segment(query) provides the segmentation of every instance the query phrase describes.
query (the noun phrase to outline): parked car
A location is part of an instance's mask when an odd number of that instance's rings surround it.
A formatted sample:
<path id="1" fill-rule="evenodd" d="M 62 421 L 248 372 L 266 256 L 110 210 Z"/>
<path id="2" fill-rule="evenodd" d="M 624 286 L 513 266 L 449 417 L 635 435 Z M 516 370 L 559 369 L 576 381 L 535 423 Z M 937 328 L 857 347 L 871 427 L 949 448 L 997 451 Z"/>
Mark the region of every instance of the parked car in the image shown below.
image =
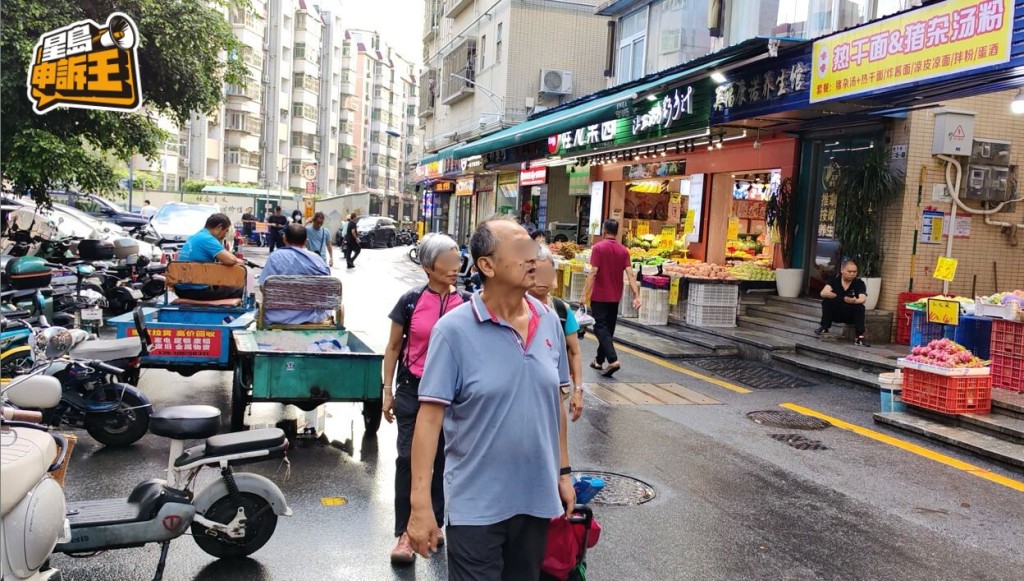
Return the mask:
<path id="1" fill-rule="evenodd" d="M 388 217 L 374 216 L 365 216 L 358 219 L 357 226 L 357 231 L 359 235 L 361 246 L 373 248 L 384 247 L 391 248 L 396 245 L 397 235 L 397 222 Z"/>
<path id="2" fill-rule="evenodd" d="M 178 202 L 170 202 L 163 205 L 150 221 L 144 233 L 144 240 L 163 248 L 168 246 L 179 247 L 191 236 L 203 228 L 210 215 L 220 212 L 219 206 Z"/>
<path id="3" fill-rule="evenodd" d="M 116 203 L 95 195 L 69 191 L 50 191 L 49 195 L 52 202 L 70 206 L 102 220 L 114 223 L 128 230 L 147 225 L 148 220 L 141 215 L 127 211 Z"/>

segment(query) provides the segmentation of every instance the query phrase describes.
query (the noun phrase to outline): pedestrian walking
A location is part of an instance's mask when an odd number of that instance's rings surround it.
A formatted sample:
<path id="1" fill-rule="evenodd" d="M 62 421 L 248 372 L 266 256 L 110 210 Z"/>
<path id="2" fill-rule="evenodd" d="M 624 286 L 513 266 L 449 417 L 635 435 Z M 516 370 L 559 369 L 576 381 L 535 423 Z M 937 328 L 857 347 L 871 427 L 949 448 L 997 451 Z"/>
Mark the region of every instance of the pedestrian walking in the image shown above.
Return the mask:
<path id="1" fill-rule="evenodd" d="M 320 256 L 331 267 L 333 267 L 333 247 L 331 243 L 331 234 L 329 229 L 324 226 L 326 218 L 324 212 L 316 212 L 312 220 L 306 227 L 307 234 L 306 243 L 306 249 Z"/>
<path id="2" fill-rule="evenodd" d="M 243 228 L 243 234 L 246 245 L 253 242 L 256 221 L 256 217 L 253 213 L 253 207 L 248 207 L 241 217 Z"/>
<path id="3" fill-rule="evenodd" d="M 297 224 L 303 224 L 303 213 L 297 209 L 292 212 L 291 218 L 291 222 Z"/>
<path id="4" fill-rule="evenodd" d="M 346 260 L 348 269 L 355 268 L 355 261 L 361 252 L 361 248 L 357 226 L 358 215 L 353 212 L 350 216 L 347 224 L 345 234 L 345 246 L 344 253 Z"/>
<path id="5" fill-rule="evenodd" d="M 443 425 L 445 441 L 446 541 L 450 581 L 538 580 L 551 518 L 572 512 L 575 502 L 566 438 L 566 418 L 559 391 L 570 382 L 564 335 L 556 313 L 526 293 L 535 285 L 537 247 L 524 228 L 509 219 L 496 218 L 483 222 L 471 237 L 471 254 L 483 281 L 483 290 L 473 295 L 469 304 L 458 308 L 439 320 L 432 333 L 419 391 L 420 408 L 415 427 L 412 456 L 412 511 L 407 532 L 415 552 L 425 557 L 437 549 L 440 537 L 432 506 L 431 473 Z"/>
<path id="6" fill-rule="evenodd" d="M 455 285 L 461 261 L 458 244 L 445 234 L 428 234 L 419 244 L 418 251 L 422 267 L 428 278 L 427 284 L 418 286 L 401 297 L 389 315 L 391 322 L 390 338 L 385 353 L 383 376 L 383 418 L 390 423 L 397 421 L 398 433 L 395 484 L 395 522 L 394 533 L 398 540 L 390 555 L 393 564 L 414 563 L 415 555 L 406 530 L 411 512 L 411 457 L 414 429 L 419 406 L 419 387 L 427 354 L 431 331 L 439 319 L 455 308 L 469 301 L 471 295 L 457 290 Z M 444 500 L 443 479 L 445 454 L 439 451 L 435 458 L 430 488 L 433 513 L 438 524 L 444 521 Z M 438 450 L 444 450 L 443 435 L 438 442 Z"/>
<path id="7" fill-rule="evenodd" d="M 148 200 L 144 200 L 143 206 L 140 211 L 140 215 L 145 218 L 149 220 L 156 214 L 158 210 L 153 206 L 151 204 L 150 200 L 146 199 Z"/>
<path id="8" fill-rule="evenodd" d="M 268 244 L 270 252 L 273 252 L 277 247 L 284 246 L 283 233 L 285 228 L 289 222 L 287 217 L 282 214 L 282 208 L 278 206 L 274 208 L 274 213 L 268 218 L 269 228 L 269 240 Z"/>
<path id="9" fill-rule="evenodd" d="M 590 261 L 591 269 L 586 279 L 581 302 L 590 305 L 592 315 L 595 320 L 594 331 L 599 343 L 595 360 L 589 365 L 606 377 L 610 377 L 621 368 L 613 342 L 617 319 L 619 303 L 623 294 L 623 272 L 627 275 L 630 287 L 633 294 L 633 307 L 638 310 L 641 305 L 639 289 L 630 261 L 629 252 L 617 239 L 619 225 L 616 220 L 611 219 L 604 221 L 602 230 L 603 238 L 592 247 Z M 603 366 L 607 360 L 608 368 Z"/>
<path id="10" fill-rule="evenodd" d="M 572 386 L 563 389 L 562 394 L 563 400 L 569 399 L 569 412 L 574 423 L 582 416 L 583 404 L 582 355 L 578 336 L 580 326 L 570 306 L 561 299 L 550 295 L 551 288 L 556 284 L 557 273 L 553 256 L 547 246 L 540 246 L 536 269 L 536 284 L 529 292 L 529 294 L 554 310 L 559 317 L 564 331 Z"/>

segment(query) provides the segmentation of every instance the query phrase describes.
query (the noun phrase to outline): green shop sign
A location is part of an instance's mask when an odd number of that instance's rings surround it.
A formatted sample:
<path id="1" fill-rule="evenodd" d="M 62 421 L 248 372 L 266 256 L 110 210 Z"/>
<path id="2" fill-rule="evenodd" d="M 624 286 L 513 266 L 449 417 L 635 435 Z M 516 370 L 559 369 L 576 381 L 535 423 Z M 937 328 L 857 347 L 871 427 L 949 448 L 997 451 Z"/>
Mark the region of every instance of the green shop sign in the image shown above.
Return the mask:
<path id="1" fill-rule="evenodd" d="M 674 133 L 707 127 L 710 113 L 711 85 L 699 82 L 696 86 L 690 85 L 653 95 L 632 106 L 620 107 L 616 112 L 617 118 L 580 127 L 548 137 L 548 152 L 552 155 L 573 154 L 613 146 L 627 145 L 653 138 L 670 135 Z"/>

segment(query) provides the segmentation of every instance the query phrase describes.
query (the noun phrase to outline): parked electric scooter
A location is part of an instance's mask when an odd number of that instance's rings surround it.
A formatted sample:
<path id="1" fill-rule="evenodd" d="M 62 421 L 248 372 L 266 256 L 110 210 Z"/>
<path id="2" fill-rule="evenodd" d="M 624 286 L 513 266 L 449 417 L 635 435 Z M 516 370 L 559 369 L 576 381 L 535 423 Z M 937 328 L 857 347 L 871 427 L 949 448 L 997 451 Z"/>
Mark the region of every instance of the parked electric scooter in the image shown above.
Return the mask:
<path id="1" fill-rule="evenodd" d="M 38 412 L 19 410 L 0 405 L 0 459 L 0 578 L 5 580 L 32 581 L 60 580 L 60 571 L 48 567 L 49 557 L 58 542 L 67 542 L 70 538 L 70 530 L 66 515 L 66 505 L 63 490 L 48 474 L 62 465 L 67 449 L 67 441 L 58 434 L 48 432 L 46 426 L 38 424 L 42 418 Z M 22 407 L 45 408 L 58 404 L 61 394 L 61 386 L 55 378 L 40 375 L 16 376 L 0 395 L 0 402 L 7 401 Z"/>

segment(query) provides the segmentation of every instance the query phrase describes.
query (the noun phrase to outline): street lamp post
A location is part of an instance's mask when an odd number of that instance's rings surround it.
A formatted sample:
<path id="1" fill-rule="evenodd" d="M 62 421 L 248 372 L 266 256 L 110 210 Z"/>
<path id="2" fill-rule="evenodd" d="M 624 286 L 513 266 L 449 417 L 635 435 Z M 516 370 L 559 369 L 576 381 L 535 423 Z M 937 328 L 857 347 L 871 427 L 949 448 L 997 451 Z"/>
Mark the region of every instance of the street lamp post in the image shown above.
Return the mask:
<path id="1" fill-rule="evenodd" d="M 450 73 L 451 76 L 455 78 L 470 84 L 481 90 L 498 109 L 496 113 L 499 117 L 499 120 L 503 121 L 505 114 L 505 98 L 486 87 L 477 83 L 473 80 L 455 73 Z"/>

